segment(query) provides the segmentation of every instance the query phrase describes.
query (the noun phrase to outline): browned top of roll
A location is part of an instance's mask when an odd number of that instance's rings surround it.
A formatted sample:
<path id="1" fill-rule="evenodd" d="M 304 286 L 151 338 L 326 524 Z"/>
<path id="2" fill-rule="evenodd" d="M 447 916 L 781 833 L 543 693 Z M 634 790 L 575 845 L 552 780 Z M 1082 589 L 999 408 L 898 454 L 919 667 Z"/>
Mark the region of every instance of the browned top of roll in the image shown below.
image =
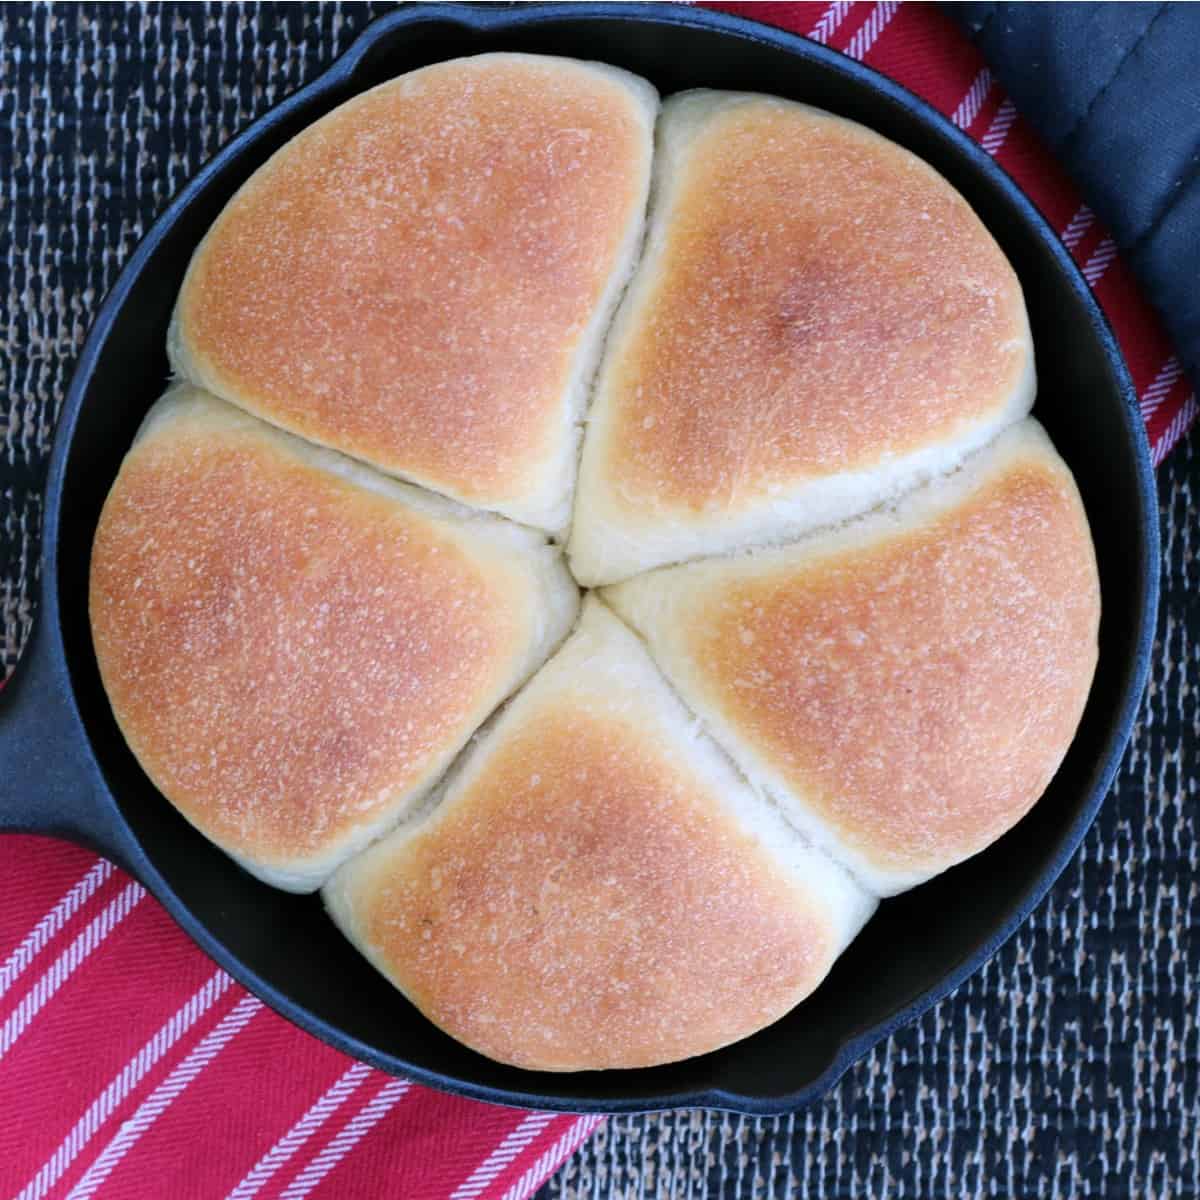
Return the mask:
<path id="1" fill-rule="evenodd" d="M 554 440 L 562 436 L 572 360 L 631 220 L 639 218 L 648 147 L 648 116 L 616 72 L 552 58 L 490 54 L 431 67 L 382 85 L 344 105 L 288 143 L 232 200 L 202 245 L 186 279 L 177 314 L 182 370 L 199 384 L 288 429 L 463 499 L 494 507 L 538 486 L 548 455 L 575 450 Z"/>
<path id="2" fill-rule="evenodd" d="M 259 863 L 286 865 L 318 858 L 355 826 L 367 825 L 465 739 L 509 686 L 529 651 L 530 594 L 501 563 L 503 552 L 477 554 L 448 525 L 313 467 L 282 445 L 284 438 L 211 401 L 194 419 L 181 418 L 145 437 L 131 450 L 102 513 L 92 556 L 90 599 L 92 629 L 103 681 L 123 733 L 155 784 L 184 814 L 224 848 Z M 237 418 L 227 427 L 221 409 Z"/>
<path id="3" fill-rule="evenodd" d="M 664 759 L 630 727 L 550 714 L 503 749 L 462 804 L 393 858 L 387 876 L 380 876 L 363 932 L 415 1002 L 443 1029 L 495 1059 L 544 1070 L 639 1066 L 682 1058 L 743 1037 L 788 1010 L 826 970 L 832 933 L 819 911 L 798 906 L 795 892 L 761 851 L 714 813 L 686 771 Z M 805 987 L 805 962 L 814 968 Z"/>
<path id="4" fill-rule="evenodd" d="M 634 286 L 642 290 L 605 386 L 615 404 L 607 472 L 617 492 L 649 506 L 719 507 L 812 477 L 872 467 L 882 456 L 904 454 L 949 440 L 962 424 L 992 417 L 1004 410 L 1030 370 L 1031 352 L 1020 284 L 1001 251 L 963 198 L 921 160 L 859 125 L 798 105 L 762 98 L 723 100 L 714 93 L 713 112 L 693 134 L 680 131 L 676 162 L 659 164 L 665 232 L 661 253 Z M 663 148 L 672 145 L 672 101 L 664 111 Z"/>
<path id="5" fill-rule="evenodd" d="M 1074 736 L 1096 665 L 1099 598 L 1095 561 L 1085 518 L 1070 475 L 1050 450 L 1048 456 L 1021 455 L 958 506 L 884 540 L 792 566 L 785 561 L 739 576 L 733 571 L 692 610 L 691 654 L 733 728 L 850 847 L 883 872 L 937 871 L 976 852 L 1011 826 L 1042 795 Z"/>

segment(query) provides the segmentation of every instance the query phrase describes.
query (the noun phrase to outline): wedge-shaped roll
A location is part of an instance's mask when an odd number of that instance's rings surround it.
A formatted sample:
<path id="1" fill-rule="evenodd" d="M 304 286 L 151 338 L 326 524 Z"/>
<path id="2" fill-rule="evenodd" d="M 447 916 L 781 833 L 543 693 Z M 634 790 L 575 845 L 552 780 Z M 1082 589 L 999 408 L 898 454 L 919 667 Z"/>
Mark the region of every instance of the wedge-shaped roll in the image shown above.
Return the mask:
<path id="1" fill-rule="evenodd" d="M 1098 578 L 1088 526 L 1072 476 L 1032 418 L 1007 431 L 954 475 L 913 493 L 895 508 L 790 547 L 655 572 L 607 590 L 610 603 L 645 636 L 658 663 L 751 779 L 779 799 L 797 826 L 882 895 L 905 889 L 980 851 L 1019 819 L 1044 791 L 1073 739 L 1097 660 Z"/>
<path id="2" fill-rule="evenodd" d="M 397 821 L 428 789 L 493 708 L 544 660 L 565 633 L 577 608 L 577 593 L 558 557 L 540 536 L 495 517 L 460 515 L 455 507 L 283 434 L 227 405 L 186 386 L 168 393 L 147 418 L 112 488 L 101 516 L 91 562 L 91 625 L 102 678 L 122 733 L 151 779 L 189 821 L 251 872 L 277 887 L 314 891 L 338 864 Z"/>
<path id="3" fill-rule="evenodd" d="M 649 83 L 615 68 L 554 57 L 492 54 L 434 65 L 384 84 L 339 107 L 286 144 L 234 197 L 197 250 L 181 291 L 169 339 L 172 364 L 186 378 L 284 428 L 462 501 L 553 531 L 566 526 L 583 406 L 602 337 L 640 242 L 658 97 Z"/>
<path id="4" fill-rule="evenodd" d="M 809 107 L 759 95 L 692 91 L 663 105 L 646 251 L 613 326 L 590 417 L 570 549 L 574 574 L 585 585 L 610 582 L 658 565 L 782 539 L 861 512 L 927 475 L 947 469 L 1030 409 L 1034 393 L 1033 353 L 1021 286 L 1001 251 L 962 197 L 925 163 L 864 127 Z"/>
<path id="5" fill-rule="evenodd" d="M 577 632 L 477 741 L 428 817 L 401 829 L 342 868 L 324 888 L 332 917 L 369 960 L 446 1032 L 492 1058 L 530 1068 L 562 1070 L 645 1066 L 700 1054 L 750 1034 L 784 1014 L 815 987 L 874 906 L 845 872 L 802 844 L 768 805 L 751 793 L 676 700 L 634 636 L 596 600 L 588 600 Z"/>

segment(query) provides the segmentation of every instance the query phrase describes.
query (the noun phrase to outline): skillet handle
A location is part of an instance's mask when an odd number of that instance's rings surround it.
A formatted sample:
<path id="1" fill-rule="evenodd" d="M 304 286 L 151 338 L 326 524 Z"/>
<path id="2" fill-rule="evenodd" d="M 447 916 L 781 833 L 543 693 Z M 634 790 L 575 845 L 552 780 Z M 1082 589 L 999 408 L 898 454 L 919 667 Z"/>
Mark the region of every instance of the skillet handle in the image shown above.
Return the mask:
<path id="1" fill-rule="evenodd" d="M 42 605 L 14 674 L 0 691 L 0 833 L 41 833 L 80 843 L 125 867 L 134 856 L 131 835 L 112 801 L 77 714 L 63 653 Z"/>

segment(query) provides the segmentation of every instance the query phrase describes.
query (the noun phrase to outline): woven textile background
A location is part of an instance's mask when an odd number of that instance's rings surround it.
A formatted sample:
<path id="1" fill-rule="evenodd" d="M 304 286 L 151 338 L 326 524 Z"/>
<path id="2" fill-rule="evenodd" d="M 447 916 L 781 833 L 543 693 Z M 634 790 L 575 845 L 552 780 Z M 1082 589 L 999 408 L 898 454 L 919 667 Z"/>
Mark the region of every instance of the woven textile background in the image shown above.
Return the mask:
<path id="1" fill-rule="evenodd" d="M 544 1190 L 543 1197 L 976 1197 L 1194 1197 L 1200 1195 L 1200 896 L 1196 804 L 1200 764 L 1200 448 L 1194 431 L 1159 470 L 1165 542 L 1163 608 L 1149 698 L 1114 794 L 1072 865 L 1030 922 L 978 976 L 919 1023 L 882 1045 L 846 1076 L 824 1104 L 796 1118 L 761 1121 L 700 1112 L 611 1119 Z M 186 177 L 252 117 L 317 73 L 378 10 L 369 5 L 208 5 L 0 7 L 0 487 L 0 679 L 11 670 L 33 617 L 29 593 L 42 479 L 58 406 L 91 319 L 138 238 Z"/>

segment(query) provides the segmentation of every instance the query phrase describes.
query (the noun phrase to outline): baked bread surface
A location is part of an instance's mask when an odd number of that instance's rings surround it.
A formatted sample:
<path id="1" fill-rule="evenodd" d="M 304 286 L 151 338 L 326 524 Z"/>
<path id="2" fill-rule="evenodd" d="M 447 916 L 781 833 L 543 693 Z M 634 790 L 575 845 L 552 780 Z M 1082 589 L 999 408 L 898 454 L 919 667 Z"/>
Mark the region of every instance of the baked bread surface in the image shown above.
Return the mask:
<path id="1" fill-rule="evenodd" d="M 538 535 L 501 520 L 473 515 L 289 436 L 186 385 L 173 391 L 150 412 L 103 508 L 93 548 L 89 596 L 92 631 L 101 676 L 121 730 L 149 776 L 186 818 L 258 877 L 289 890 L 314 891 L 334 867 L 411 810 L 490 711 L 550 653 L 574 619 L 578 593 L 558 558 Z"/>
<path id="2" fill-rule="evenodd" d="M 610 313 L 630 271 L 642 231 L 657 95 L 647 82 L 608 66 L 542 56 L 490 54 L 433 65 L 382 84 L 342 105 L 286 143 L 237 193 L 198 247 L 180 294 L 169 339 L 172 366 L 184 378 L 284 428 L 446 495 L 544 529 L 561 530 L 567 522 L 586 392 Z"/>
<path id="3" fill-rule="evenodd" d="M 983 849 L 1025 814 L 1053 778 L 1078 725 L 1096 667 L 1100 599 L 1096 564 L 1085 514 L 1071 475 L 1038 423 L 1031 418 L 1008 430 L 956 472 L 910 494 L 893 508 L 787 546 L 650 573 L 604 591 L 614 608 L 645 636 L 657 661 L 749 777 L 783 803 L 792 821 L 881 895 L 906 889 Z"/>
<path id="4" fill-rule="evenodd" d="M 660 118 L 646 249 L 613 326 L 590 412 L 570 547 L 573 574 L 585 586 L 612 582 L 656 566 L 784 539 L 865 511 L 928 476 L 946 471 L 1030 409 L 1035 391 L 1032 343 L 1020 284 L 1006 258 L 965 200 L 922 160 L 862 126 L 805 105 L 765 96 L 699 91 L 670 98 Z"/>
<path id="5" fill-rule="evenodd" d="M 356 944 L 435 1024 L 488 1056 L 529 1068 L 563 1070 L 646 1066 L 708 1052 L 777 1020 L 813 989 L 872 910 L 875 902 L 823 856 L 809 849 L 769 806 L 751 793 L 674 697 L 637 640 L 598 600 L 590 599 L 574 635 L 471 748 L 428 818 L 405 827 L 342 868 L 323 892 L 332 917 Z"/>

